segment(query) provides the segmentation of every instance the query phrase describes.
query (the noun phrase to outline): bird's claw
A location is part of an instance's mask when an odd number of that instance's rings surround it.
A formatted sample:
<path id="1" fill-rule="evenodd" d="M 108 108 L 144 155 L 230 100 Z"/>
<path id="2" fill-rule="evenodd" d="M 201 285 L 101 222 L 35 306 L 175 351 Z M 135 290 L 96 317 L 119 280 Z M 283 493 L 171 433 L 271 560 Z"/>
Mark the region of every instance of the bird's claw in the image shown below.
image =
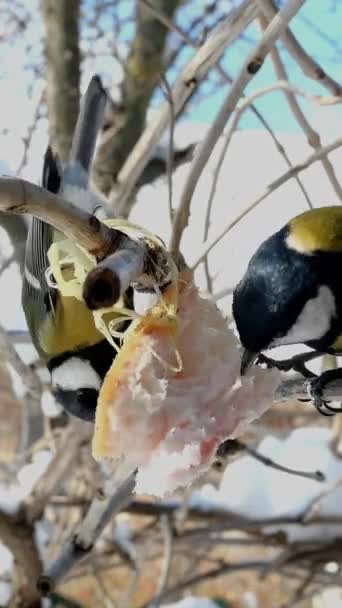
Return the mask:
<path id="1" fill-rule="evenodd" d="M 308 369 L 305 365 L 305 363 L 319 356 L 319 353 L 302 353 L 294 356 L 288 359 L 280 360 L 276 360 L 268 357 L 261 353 L 258 356 L 257 363 L 261 364 L 265 364 L 269 368 L 275 368 L 280 371 L 287 372 L 292 370 L 302 374 L 306 378 L 312 378 L 316 375 Z"/>
<path id="2" fill-rule="evenodd" d="M 333 370 L 328 370 L 310 380 L 308 387 L 308 392 L 310 396 L 312 402 L 314 406 L 321 415 L 328 416 L 332 416 L 342 412 L 342 408 L 335 408 L 330 405 L 330 403 L 322 398 L 324 387 L 333 380 L 342 379 L 342 369 L 335 369 Z"/>

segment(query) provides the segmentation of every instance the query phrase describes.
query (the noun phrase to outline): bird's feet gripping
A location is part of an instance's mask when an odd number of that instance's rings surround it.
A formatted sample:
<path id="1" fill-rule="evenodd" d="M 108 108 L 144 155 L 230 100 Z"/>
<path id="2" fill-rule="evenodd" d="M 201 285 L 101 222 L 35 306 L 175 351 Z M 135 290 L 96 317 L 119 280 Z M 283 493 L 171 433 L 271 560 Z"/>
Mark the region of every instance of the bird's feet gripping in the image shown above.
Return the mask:
<path id="1" fill-rule="evenodd" d="M 269 368 L 275 368 L 281 371 L 286 372 L 293 370 L 301 374 L 306 378 L 316 378 L 315 374 L 308 369 L 305 364 L 310 361 L 321 356 L 321 353 L 315 351 L 313 352 L 308 352 L 299 354 L 292 357 L 288 359 L 280 360 L 273 359 L 261 354 L 258 355 L 257 363 L 264 364 Z"/>
<path id="2" fill-rule="evenodd" d="M 330 403 L 323 399 L 322 395 L 325 387 L 331 382 L 337 380 L 342 381 L 342 368 L 336 368 L 338 369 L 328 370 L 310 380 L 308 388 L 308 392 L 314 405 L 319 413 L 325 416 L 332 416 L 339 413 L 342 413 L 342 407 L 336 408 L 331 406 Z"/>

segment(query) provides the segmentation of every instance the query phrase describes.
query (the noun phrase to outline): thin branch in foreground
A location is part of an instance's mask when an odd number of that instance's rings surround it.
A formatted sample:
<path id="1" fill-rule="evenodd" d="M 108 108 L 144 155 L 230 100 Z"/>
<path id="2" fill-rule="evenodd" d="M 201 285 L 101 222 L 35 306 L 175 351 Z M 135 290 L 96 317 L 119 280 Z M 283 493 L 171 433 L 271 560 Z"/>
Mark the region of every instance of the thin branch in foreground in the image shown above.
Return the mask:
<path id="1" fill-rule="evenodd" d="M 319 133 L 315 131 L 307 119 L 296 98 L 292 91 L 288 90 L 287 92 L 285 89 L 284 93 L 291 111 L 295 119 L 304 132 L 309 145 L 317 152 L 322 146 Z M 332 164 L 327 156 L 323 156 L 321 162 L 332 187 L 340 202 L 342 202 L 342 188 L 337 178 Z M 276 74 L 280 80 L 288 80 L 288 75 L 279 53 L 276 47 L 274 47 L 271 52 L 271 58 Z M 267 27 L 268 21 L 263 15 L 260 18 L 261 29 L 263 30 Z M 258 0 L 261 5 L 264 5 L 264 0 Z"/>
<path id="2" fill-rule="evenodd" d="M 0 211 L 12 214 L 31 214 L 58 229 L 73 241 L 78 243 L 100 260 L 117 249 L 122 242 L 122 233 L 109 228 L 92 215 L 76 207 L 69 202 L 40 187 L 21 179 L 1 177 L 0 182 Z"/>
<path id="3" fill-rule="evenodd" d="M 327 89 L 335 96 L 342 96 L 342 86 L 325 72 L 321 66 L 307 53 L 289 28 L 288 27 L 282 35 L 283 41 L 288 51 L 303 71 L 306 76 L 318 82 Z M 277 14 L 277 10 L 272 0 L 257 0 L 260 7 L 266 18 L 270 21 Z"/>
<path id="4" fill-rule="evenodd" d="M 174 106 L 172 94 L 172 90 L 168 82 L 167 78 L 163 76 L 162 79 L 162 83 L 165 90 L 165 95 L 170 107 L 170 117 L 169 140 L 168 150 L 167 157 L 167 171 L 168 193 L 168 197 L 169 215 L 171 226 L 173 219 L 173 170 L 174 148 L 174 141 L 175 119 L 176 119 Z"/>
<path id="5" fill-rule="evenodd" d="M 164 542 L 164 555 L 161 574 L 158 589 L 156 594 L 149 604 L 149 608 L 159 608 L 164 593 L 167 586 L 170 575 L 172 562 L 173 542 L 173 533 L 171 520 L 169 515 L 161 515 L 161 524 L 163 532 Z"/>
<path id="6" fill-rule="evenodd" d="M 38 588 L 42 596 L 49 595 L 53 590 L 59 581 L 66 575 L 73 566 L 87 555 L 92 550 L 94 543 L 111 518 L 130 502 L 131 497 L 135 484 L 135 472 L 128 475 L 123 475 L 124 479 L 119 479 L 116 475 L 105 481 L 104 488 L 98 491 L 93 500 L 85 517 L 78 527 L 73 537 L 65 545 L 62 549 L 60 554 L 39 579 L 37 583 Z"/>
<path id="7" fill-rule="evenodd" d="M 36 545 L 34 535 L 34 527 L 19 517 L 13 517 L 4 513 L 0 512 L 0 536 L 1 540 L 9 549 L 12 553 L 14 557 L 16 569 L 16 582 L 14 595 L 10 601 L 9 608 L 40 608 L 40 602 L 35 583 L 42 570 L 42 565 Z"/>
<path id="8" fill-rule="evenodd" d="M 182 39 L 182 40 L 192 48 L 197 49 L 198 45 L 182 30 L 168 18 L 168 16 L 153 7 L 149 0 L 140 0 L 155 16 L 157 18 L 173 32 L 176 32 Z M 278 152 L 283 158 L 289 169 L 292 167 L 291 161 L 280 141 L 260 111 L 252 104 L 250 104 L 249 109 L 260 122 L 270 136 Z M 221 64 L 217 62 L 215 68 L 217 73 L 225 83 L 232 84 L 234 79 L 228 75 L 227 71 L 223 68 Z M 298 186 L 302 193 L 309 207 L 311 204 L 310 198 L 299 176 L 295 176 Z M 205 269 L 208 286 L 208 289 L 211 293 L 211 282 L 207 260 L 205 260 Z M 337 97 L 333 99 L 329 98 L 328 103 L 338 103 L 341 99 Z M 320 104 L 326 103 L 321 97 L 320 99 Z M 210 198 L 215 195 L 211 193 Z M 210 209 L 207 214 L 210 216 Z M 203 238 L 207 239 L 208 235 Z"/>
<path id="9" fill-rule="evenodd" d="M 228 439 L 221 444 L 218 449 L 217 458 L 216 462 L 221 464 L 220 469 L 225 464 L 225 460 L 229 460 L 229 456 L 235 453 L 235 451 L 245 451 L 252 457 L 262 463 L 263 465 L 288 474 L 305 478 L 320 482 L 325 482 L 325 475 L 320 471 L 303 471 L 295 469 L 279 464 L 269 457 L 262 454 L 259 451 L 252 448 L 245 443 L 237 439 Z"/>
<path id="10" fill-rule="evenodd" d="M 42 384 L 37 374 L 30 366 L 25 364 L 17 352 L 12 341 L 8 336 L 6 331 L 0 324 L 0 349 L 2 353 L 6 354 L 6 360 L 20 377 L 25 387 L 24 404 L 25 402 L 25 410 L 23 414 L 26 418 L 28 425 L 27 442 L 30 446 L 40 437 L 43 435 L 43 417 L 41 408 Z"/>
<path id="11" fill-rule="evenodd" d="M 31 523 L 38 520 L 42 517 L 45 507 L 48 505 L 52 495 L 56 492 L 62 482 L 70 471 L 70 467 L 74 464 L 82 444 L 90 438 L 91 429 L 86 425 L 75 418 L 70 422 L 69 426 L 64 432 L 61 438 L 57 451 L 44 474 L 39 479 L 26 502 L 25 507 L 26 520 Z"/>
<path id="12" fill-rule="evenodd" d="M 217 116 L 209 130 L 205 138 L 196 151 L 185 187 L 182 194 L 179 206 L 176 213 L 170 245 L 170 249 L 173 254 L 178 252 L 182 235 L 188 223 L 191 202 L 197 183 L 219 137 L 236 106 L 245 88 L 262 66 L 265 58 L 289 22 L 295 15 L 306 0 L 289 0 L 286 4 L 274 18 L 264 33 L 259 42 L 248 56 L 232 85 L 228 94 Z"/>
<path id="13" fill-rule="evenodd" d="M 329 145 L 323 147 L 318 151 L 314 153 L 301 163 L 296 165 L 292 168 L 270 183 L 266 187 L 245 209 L 231 222 L 230 222 L 221 233 L 210 242 L 204 243 L 204 250 L 200 256 L 192 266 L 192 270 L 195 270 L 208 254 L 222 239 L 232 229 L 246 216 L 262 202 L 266 198 L 273 192 L 289 180 L 302 171 L 308 168 L 310 165 L 319 160 L 325 155 L 330 153 L 338 148 L 342 146 L 342 137 L 337 139 Z"/>

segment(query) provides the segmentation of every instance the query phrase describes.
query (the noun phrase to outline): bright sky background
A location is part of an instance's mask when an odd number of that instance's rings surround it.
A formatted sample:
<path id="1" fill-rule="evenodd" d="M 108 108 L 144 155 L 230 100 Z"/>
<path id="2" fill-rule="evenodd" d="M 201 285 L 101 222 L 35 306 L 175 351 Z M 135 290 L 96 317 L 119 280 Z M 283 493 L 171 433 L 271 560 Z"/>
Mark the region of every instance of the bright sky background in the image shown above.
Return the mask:
<path id="1" fill-rule="evenodd" d="M 38 0 L 24 0 L 22 4 L 28 7 L 30 17 L 26 36 L 16 37 L 14 42 L 0 48 L 3 53 L 0 65 L 1 112 L 0 117 L 0 171 L 15 171 L 23 154 L 21 139 L 26 133 L 43 86 L 42 78 L 32 79 L 32 71 L 26 68 L 34 59 L 40 58 L 42 29 L 38 9 Z M 215 236 L 218 231 L 246 207 L 267 183 L 285 171 L 287 167 L 268 136 L 260 130 L 260 125 L 250 113 L 246 112 L 241 124 L 244 130 L 234 136 L 217 188 L 210 235 Z M 303 197 L 293 180 L 269 198 L 236 228 L 211 254 L 210 263 L 216 278 L 214 288 L 218 291 L 238 280 L 249 258 L 261 240 L 288 220 L 291 216 L 305 208 Z M 308 0 L 291 25 L 303 46 L 319 60 L 323 68 L 338 80 L 342 81 L 342 44 L 340 35 L 342 20 L 342 2 Z M 280 93 L 278 92 L 256 102 L 259 108 L 277 132 L 293 162 L 301 162 L 312 152 L 297 128 Z M 183 246 L 190 262 L 195 261 L 202 249 L 203 221 L 215 164 L 219 150 L 217 149 L 211 159 L 198 187 L 193 201 L 190 225 L 185 234 Z M 144 188 L 133 214 L 133 220 L 143 224 L 167 238 L 169 233 L 166 184 L 158 182 L 154 188 Z M 203 137 L 227 90 L 225 85 L 214 95 L 206 97 L 200 104 L 193 103 L 175 138 L 185 143 L 190 140 L 197 141 Z M 118 84 L 123 72 L 114 59 L 103 54 L 107 43 L 103 40 L 90 43 L 83 40 L 82 47 L 85 57 L 82 67 L 82 90 L 86 86 L 92 74 L 98 70 L 108 87 L 111 79 Z M 339 135 L 342 118 L 340 106 L 320 107 L 309 103 L 304 106 L 314 127 L 319 130 L 323 142 L 331 141 Z M 321 167 L 317 165 L 301 175 L 315 205 L 331 204 L 338 201 Z M 28 163 L 21 175 L 39 183 L 43 155 L 47 141 L 47 120 L 42 118 L 32 139 Z M 236 74 L 252 43 L 259 35 L 257 28 L 252 25 L 240 41 L 228 51 L 225 60 L 226 67 L 232 75 Z M 303 75 L 290 58 L 284 55 L 291 80 L 309 92 L 327 95 L 326 91 Z M 8 327 L 24 323 L 19 297 L 14 297 L 13 304 L 2 311 L 3 321 Z M 248 89 L 255 90 L 274 81 L 274 75 L 268 59 Z M 174 182 L 174 202 L 176 205 L 187 174 L 188 166 L 177 171 Z M 20 290 L 20 277 L 17 271 L 7 271 L 0 282 L 8 282 L 10 276 L 15 294 Z M 125 44 L 132 35 L 132 24 L 128 23 L 123 32 L 120 50 L 125 53 Z M 340 150 L 331 155 L 337 174 L 341 178 L 342 157 Z M 191 7 L 199 5 L 190 2 L 189 15 L 184 12 L 178 24 L 185 29 L 191 17 Z M 121 4 L 127 18 L 134 6 L 131 0 Z M 0 33 L 10 34 L 5 24 L 0 22 Z M 162 95 L 156 93 L 154 107 L 162 101 Z M 182 59 L 191 58 L 193 51 L 187 49 Z M 173 33 L 169 43 L 173 45 L 179 40 Z M 229 10 L 230 2 L 221 0 L 221 5 Z M 204 286 L 203 275 L 199 271 L 198 280 Z M 92 5 L 92 0 L 85 0 L 84 7 Z M 317 33 L 317 23 L 323 33 Z M 94 57 L 89 57 L 89 48 L 93 53 Z"/>

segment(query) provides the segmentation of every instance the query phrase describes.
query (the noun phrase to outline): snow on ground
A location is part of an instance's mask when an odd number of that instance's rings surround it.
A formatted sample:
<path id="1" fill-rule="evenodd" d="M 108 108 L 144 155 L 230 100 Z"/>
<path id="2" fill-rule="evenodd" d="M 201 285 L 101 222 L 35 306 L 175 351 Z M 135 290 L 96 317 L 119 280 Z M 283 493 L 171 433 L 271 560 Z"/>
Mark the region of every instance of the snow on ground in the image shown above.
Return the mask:
<path id="1" fill-rule="evenodd" d="M 328 428 L 298 428 L 285 439 L 280 439 L 270 436 L 266 437 L 258 446 L 258 450 L 261 454 L 269 457 L 277 463 L 296 469 L 313 472 L 319 470 L 327 477 L 324 483 L 287 474 L 266 466 L 250 456 L 244 456 L 230 464 L 226 469 L 217 490 L 212 485 L 207 485 L 192 495 L 191 505 L 221 507 L 252 519 L 264 519 L 278 517 L 291 517 L 303 513 L 322 492 L 328 492 L 320 502 L 317 514 L 323 517 L 340 517 L 342 500 L 342 460 L 335 456 L 330 448 L 332 433 Z M 288 535 L 290 541 L 314 539 L 325 541 L 342 536 L 342 525 L 308 525 L 302 526 L 280 526 Z M 268 531 L 273 532 L 277 528 L 268 527 Z M 333 487 L 340 480 L 340 485 Z"/>

